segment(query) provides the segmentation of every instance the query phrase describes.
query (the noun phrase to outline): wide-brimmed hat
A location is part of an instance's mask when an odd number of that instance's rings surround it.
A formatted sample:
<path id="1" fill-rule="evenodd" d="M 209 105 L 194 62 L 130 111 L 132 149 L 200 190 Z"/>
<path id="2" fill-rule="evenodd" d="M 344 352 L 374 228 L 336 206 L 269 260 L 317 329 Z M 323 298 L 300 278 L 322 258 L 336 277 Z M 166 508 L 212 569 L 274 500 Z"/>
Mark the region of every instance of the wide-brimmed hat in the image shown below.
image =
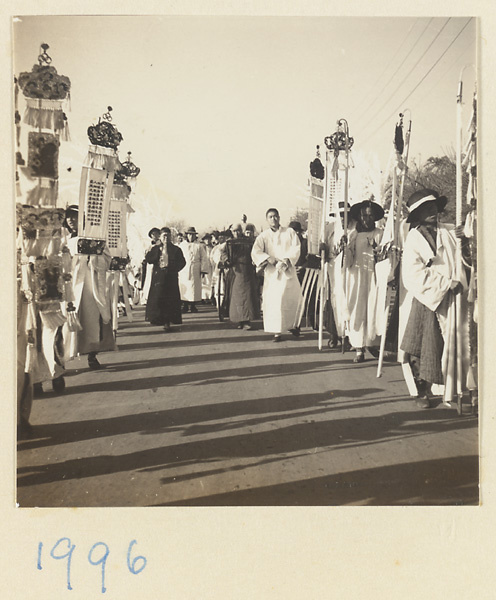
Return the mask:
<path id="1" fill-rule="evenodd" d="M 409 223 L 416 220 L 416 212 L 419 207 L 428 202 L 435 202 L 437 206 L 438 212 L 441 212 L 445 207 L 447 203 L 447 197 L 439 195 L 437 191 L 430 189 L 423 189 L 415 192 L 410 196 L 406 204 L 409 214 L 406 221 Z"/>
<path id="2" fill-rule="evenodd" d="M 197 232 L 195 228 L 196 227 L 190 227 L 185 231 L 185 235 L 186 234 L 190 233 L 197 234 Z"/>
<path id="3" fill-rule="evenodd" d="M 72 213 L 79 213 L 79 206 L 77 205 L 69 205 L 65 210 L 65 214 L 66 216 Z"/>
<path id="4" fill-rule="evenodd" d="M 355 204 L 350 208 L 349 214 L 355 221 L 359 221 L 360 213 L 362 208 L 371 207 L 374 221 L 380 221 L 384 216 L 384 211 L 382 207 L 374 201 L 370 200 L 365 200 Z"/>

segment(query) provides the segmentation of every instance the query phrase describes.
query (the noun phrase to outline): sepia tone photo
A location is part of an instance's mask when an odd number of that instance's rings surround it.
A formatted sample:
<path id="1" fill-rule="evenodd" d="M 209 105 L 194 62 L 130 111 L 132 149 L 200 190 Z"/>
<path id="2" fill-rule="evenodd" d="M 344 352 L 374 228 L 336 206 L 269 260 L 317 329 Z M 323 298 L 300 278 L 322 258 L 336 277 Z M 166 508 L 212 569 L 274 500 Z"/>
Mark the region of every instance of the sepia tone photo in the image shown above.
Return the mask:
<path id="1" fill-rule="evenodd" d="M 281 506 L 479 506 L 477 208 L 478 20 L 474 17 L 18 16 L 13 19 L 13 91 L 17 290 L 17 503 L 22 507 Z"/>

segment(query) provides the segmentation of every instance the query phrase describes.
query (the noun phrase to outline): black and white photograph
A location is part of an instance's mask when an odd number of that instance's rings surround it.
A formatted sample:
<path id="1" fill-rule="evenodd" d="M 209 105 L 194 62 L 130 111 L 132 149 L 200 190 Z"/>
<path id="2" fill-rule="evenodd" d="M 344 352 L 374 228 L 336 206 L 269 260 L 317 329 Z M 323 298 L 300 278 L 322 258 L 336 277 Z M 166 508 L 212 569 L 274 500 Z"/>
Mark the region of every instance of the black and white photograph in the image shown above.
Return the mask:
<path id="1" fill-rule="evenodd" d="M 14 76 L 12 98 L 15 183 L 17 306 L 17 410 L 16 501 L 20 507 L 473 506 L 479 505 L 478 284 L 477 241 L 478 170 L 478 21 L 477 17 L 150 16 L 18 15 L 12 19 Z"/>

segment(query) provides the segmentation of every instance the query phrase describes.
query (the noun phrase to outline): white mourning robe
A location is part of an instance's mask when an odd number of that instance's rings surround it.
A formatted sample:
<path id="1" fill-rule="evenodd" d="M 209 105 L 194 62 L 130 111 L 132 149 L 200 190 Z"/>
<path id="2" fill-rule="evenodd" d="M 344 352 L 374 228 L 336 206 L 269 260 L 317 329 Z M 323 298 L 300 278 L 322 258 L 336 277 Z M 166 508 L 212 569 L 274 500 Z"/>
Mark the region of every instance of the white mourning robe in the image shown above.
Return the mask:
<path id="1" fill-rule="evenodd" d="M 461 372 L 462 388 L 467 389 L 467 377 L 469 372 L 467 308 L 467 280 L 463 268 L 459 278 L 465 291 L 460 298 L 461 315 L 456 319 L 456 297 L 450 290 L 452 283 L 456 278 L 456 241 L 453 225 L 438 223 L 436 240 L 436 253 L 434 254 L 427 240 L 417 229 L 410 230 L 405 241 L 402 260 L 402 279 L 410 300 L 414 297 L 430 310 L 435 312 L 444 342 L 442 361 L 442 369 L 444 381 L 444 401 L 449 403 L 456 392 L 455 372 L 456 356 L 458 352 L 461 357 Z M 456 348 L 456 327 L 460 327 L 461 348 Z"/>
<path id="2" fill-rule="evenodd" d="M 348 268 L 347 295 L 347 304 L 349 312 L 349 323 L 348 336 L 353 347 L 358 348 L 379 345 L 376 323 L 377 285 L 373 245 L 381 242 L 382 230 L 376 227 L 371 232 L 358 232 L 355 228 L 349 236 L 347 264 Z"/>
<path id="3" fill-rule="evenodd" d="M 200 302 L 202 299 L 202 281 L 201 272 L 209 273 L 209 264 L 206 250 L 204 245 L 199 242 L 193 242 L 183 241 L 179 246 L 183 253 L 186 263 L 185 267 L 179 272 L 179 284 L 181 300 L 189 302 Z"/>
<path id="4" fill-rule="evenodd" d="M 296 274 L 295 265 L 300 255 L 300 242 L 297 235 L 293 229 L 281 227 L 276 231 L 268 229 L 260 234 L 255 240 L 252 251 L 252 259 L 257 267 L 271 257 L 281 261 L 288 258 L 291 264 L 285 272 L 276 265 L 267 264 L 264 271 L 263 300 L 262 304 L 264 327 L 264 331 L 276 334 L 286 331 L 293 327 L 301 296 L 301 287 Z"/>

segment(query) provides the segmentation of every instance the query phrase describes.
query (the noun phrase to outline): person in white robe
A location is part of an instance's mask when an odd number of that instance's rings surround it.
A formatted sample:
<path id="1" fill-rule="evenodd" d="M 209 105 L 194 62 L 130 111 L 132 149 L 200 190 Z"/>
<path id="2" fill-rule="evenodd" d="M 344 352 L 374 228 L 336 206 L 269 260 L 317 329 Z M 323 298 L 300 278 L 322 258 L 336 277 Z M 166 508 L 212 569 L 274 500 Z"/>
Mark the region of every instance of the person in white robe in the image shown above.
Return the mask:
<path id="1" fill-rule="evenodd" d="M 153 268 L 148 267 L 146 260 L 147 259 L 143 259 L 141 266 L 141 293 L 140 302 L 142 305 L 146 305 L 150 289 L 152 276 Z M 148 236 L 151 241 L 150 246 L 146 249 L 145 254 L 150 251 L 153 246 L 159 242 L 160 234 L 160 228 L 154 227 L 149 231 Z"/>
<path id="2" fill-rule="evenodd" d="M 346 299 L 345 284 L 347 275 L 346 270 L 343 266 L 343 252 L 346 245 L 347 236 L 344 235 L 344 232 L 342 223 L 344 215 L 344 202 L 339 201 L 339 217 L 332 213 L 331 216 L 335 218 L 328 225 L 326 229 L 326 243 L 324 247 L 328 261 L 327 265 L 328 269 L 330 285 L 330 299 L 332 311 L 331 328 L 331 338 L 328 345 L 332 348 L 338 346 L 338 337 L 345 345 L 345 349 L 349 349 L 349 341 L 347 337 L 346 325 L 349 320 L 349 313 Z M 354 222 L 350 217 L 348 208 L 347 235 L 349 236 L 354 229 Z"/>
<path id="3" fill-rule="evenodd" d="M 207 256 L 207 260 L 208 270 L 206 274 L 202 278 L 202 300 L 208 304 L 210 304 L 212 299 L 212 272 L 211 253 L 213 249 L 212 239 L 210 234 L 206 234 L 202 239 L 202 245 L 204 246 Z"/>
<path id="4" fill-rule="evenodd" d="M 302 297 L 300 284 L 296 272 L 295 266 L 300 256 L 300 242 L 294 229 L 281 227 L 279 211 L 273 207 L 266 212 L 266 217 L 269 227 L 257 237 L 254 243 L 251 255 L 254 263 L 259 271 L 263 269 L 264 279 L 262 298 L 263 322 L 265 331 L 274 334 L 274 341 L 278 342 L 282 340 L 281 332 L 290 331 L 294 327 L 295 317 Z"/>
<path id="5" fill-rule="evenodd" d="M 72 279 L 73 293 L 73 307 L 81 328 L 70 330 L 67 322 L 64 326 L 63 334 L 65 342 L 65 351 L 66 361 L 80 355 L 88 355 L 88 366 L 92 369 L 99 369 L 103 367 L 96 357 L 97 353 L 116 350 L 116 345 L 111 323 L 111 301 L 108 293 L 107 278 L 107 273 L 111 260 L 111 256 L 107 249 L 100 255 L 90 255 L 78 253 L 77 206 L 68 207 L 66 221 L 72 236 L 66 242 L 72 257 L 73 269 Z"/>
<path id="6" fill-rule="evenodd" d="M 400 341 L 400 347 L 407 355 L 418 392 L 414 402 L 420 408 L 428 408 L 432 406 L 430 399 L 433 384 L 445 387 L 436 390 L 443 393 L 445 403 L 449 404 L 456 391 L 456 364 L 459 369 L 458 375 L 463 389 L 467 390 L 468 360 L 468 332 L 466 316 L 467 277 L 464 269 L 457 270 L 456 259 L 456 240 L 454 226 L 438 222 L 438 213 L 444 209 L 448 199 L 433 190 L 419 190 L 410 197 L 407 203 L 411 228 L 406 238 L 402 260 L 402 281 L 412 301 L 407 324 Z M 463 313 L 457 319 L 455 296 L 461 294 L 459 307 Z M 457 347 L 456 339 L 462 344 Z"/>
<path id="7" fill-rule="evenodd" d="M 379 341 L 376 324 L 377 283 L 375 271 L 376 251 L 382 237 L 382 230 L 374 224 L 385 216 L 381 206 L 370 200 L 366 200 L 352 206 L 350 210 L 350 216 L 356 223 L 355 229 L 349 234 L 346 252 L 347 280 L 346 299 L 349 317 L 349 321 L 347 329 L 349 341 L 356 351 L 354 363 L 362 363 L 365 359 L 365 348 L 369 350 L 373 356 L 377 357 L 379 353 Z"/>
<path id="8" fill-rule="evenodd" d="M 209 272 L 209 262 L 206 250 L 204 245 L 197 241 L 197 233 L 195 227 L 190 227 L 186 232 L 186 240 L 179 244 L 187 264 L 179 273 L 179 283 L 181 298 L 183 305 L 183 312 L 190 312 L 195 313 L 198 311 L 194 303 L 202 301 L 202 277 Z"/>

